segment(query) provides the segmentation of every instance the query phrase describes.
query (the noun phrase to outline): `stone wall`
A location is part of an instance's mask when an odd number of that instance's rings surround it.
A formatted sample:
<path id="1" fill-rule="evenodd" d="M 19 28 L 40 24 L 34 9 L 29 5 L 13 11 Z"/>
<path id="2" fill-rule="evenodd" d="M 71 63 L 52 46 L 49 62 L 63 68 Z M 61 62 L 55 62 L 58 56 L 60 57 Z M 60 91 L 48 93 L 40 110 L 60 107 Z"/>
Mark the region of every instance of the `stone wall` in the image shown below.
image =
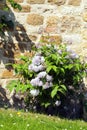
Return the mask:
<path id="1" fill-rule="evenodd" d="M 25 55 L 30 55 L 29 50 L 32 43 L 32 42 L 37 43 L 42 40 L 43 44 L 48 43 L 51 41 L 53 44 L 60 44 L 61 42 L 66 43 L 73 49 L 83 57 L 87 60 L 87 0 L 14 0 L 17 2 L 22 6 L 22 11 L 15 10 L 11 8 L 9 4 L 8 4 L 11 9 L 10 13 L 15 23 L 15 27 L 14 30 L 12 30 L 8 31 L 7 36 L 8 43 L 4 45 L 2 43 L 0 46 L 0 85 L 5 86 L 8 81 L 8 79 L 12 79 L 14 76 L 13 70 L 11 69 L 7 69 L 5 68 L 5 64 L 9 62 L 14 62 L 14 59 L 17 63 L 20 55 L 24 54 Z M 1 7 L 2 7 L 1 1 L 0 3 Z M 8 37 L 9 35 L 10 39 Z M 9 19 L 11 18 L 10 16 Z"/>

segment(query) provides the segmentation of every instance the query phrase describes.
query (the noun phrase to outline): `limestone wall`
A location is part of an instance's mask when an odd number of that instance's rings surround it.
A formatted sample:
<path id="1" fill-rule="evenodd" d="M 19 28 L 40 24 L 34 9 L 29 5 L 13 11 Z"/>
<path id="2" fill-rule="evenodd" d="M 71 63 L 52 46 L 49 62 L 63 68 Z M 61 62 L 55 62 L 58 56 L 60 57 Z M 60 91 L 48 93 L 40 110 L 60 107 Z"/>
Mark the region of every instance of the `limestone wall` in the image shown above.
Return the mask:
<path id="1" fill-rule="evenodd" d="M 15 23 L 15 28 L 12 32 L 12 30 L 7 33 L 7 36 L 10 36 L 10 39 L 7 38 L 8 42 L 8 44 L 2 45 L 1 43 L 0 48 L 0 63 L 1 61 L 0 68 L 0 85 L 5 86 L 8 80 L 8 79 L 12 79 L 13 75 L 14 77 L 13 70 L 5 68 L 5 64 L 9 62 L 19 61 L 18 60 L 18 59 L 21 54 L 28 55 L 29 55 L 30 44 L 33 42 L 38 43 L 39 41 L 43 41 L 43 44 L 51 41 L 54 44 L 60 44 L 61 42 L 66 43 L 70 46 L 78 53 L 83 56 L 84 56 L 85 60 L 87 60 L 87 0 L 14 0 L 23 6 L 22 7 L 22 11 L 18 11 L 11 8 L 11 9 L 10 13 Z M 1 7 L 2 7 L 1 1 L 0 3 Z"/>

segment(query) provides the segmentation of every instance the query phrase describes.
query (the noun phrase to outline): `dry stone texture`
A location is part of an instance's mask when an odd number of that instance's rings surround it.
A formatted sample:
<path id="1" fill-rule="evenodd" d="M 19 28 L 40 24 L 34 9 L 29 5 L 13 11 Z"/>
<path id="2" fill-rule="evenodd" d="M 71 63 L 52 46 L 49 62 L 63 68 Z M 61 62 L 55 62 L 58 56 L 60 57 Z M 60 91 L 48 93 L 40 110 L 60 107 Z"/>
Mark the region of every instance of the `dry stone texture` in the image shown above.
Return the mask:
<path id="1" fill-rule="evenodd" d="M 87 12 L 83 12 L 83 15 L 82 16 L 84 21 L 87 22 Z"/>
<path id="2" fill-rule="evenodd" d="M 29 14 L 27 18 L 27 23 L 30 25 L 35 25 L 33 26 L 38 25 L 42 25 L 43 23 L 43 18 L 44 20 L 43 16 L 42 16 L 38 14 Z"/>
<path id="3" fill-rule="evenodd" d="M 46 43 L 44 44 L 48 43 L 49 44 L 50 43 L 57 44 L 57 45 L 61 43 L 62 41 L 62 40 L 61 36 L 57 35 L 53 35 L 55 36 L 41 36 L 41 39 L 40 39 L 42 43 Z"/>
<path id="4" fill-rule="evenodd" d="M 24 1 L 22 0 L 14 0 L 15 2 L 22 3 Z"/>
<path id="5" fill-rule="evenodd" d="M 59 6 L 65 4 L 66 0 L 48 0 L 48 2 L 55 4 Z"/>
<path id="6" fill-rule="evenodd" d="M 75 6 L 79 6 L 81 2 L 81 0 L 69 0 L 69 3 L 67 4 Z"/>
<path id="7" fill-rule="evenodd" d="M 42 4 L 46 1 L 44 0 L 28 0 L 26 1 L 30 4 Z"/>

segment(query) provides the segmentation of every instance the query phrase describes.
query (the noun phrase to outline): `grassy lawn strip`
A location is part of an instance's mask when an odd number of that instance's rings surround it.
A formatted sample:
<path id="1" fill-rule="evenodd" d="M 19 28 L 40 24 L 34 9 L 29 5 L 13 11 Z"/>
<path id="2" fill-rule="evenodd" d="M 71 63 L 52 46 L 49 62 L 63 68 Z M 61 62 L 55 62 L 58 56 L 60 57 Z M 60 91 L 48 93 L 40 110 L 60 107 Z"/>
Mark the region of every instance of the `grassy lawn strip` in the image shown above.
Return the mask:
<path id="1" fill-rule="evenodd" d="M 47 116 L 42 114 L 30 113 L 26 113 L 19 111 L 10 110 L 10 109 L 8 110 L 0 109 L 0 130 L 87 130 L 87 123 L 83 121 L 79 120 L 72 121 L 72 120 L 61 119 L 57 117 Z"/>

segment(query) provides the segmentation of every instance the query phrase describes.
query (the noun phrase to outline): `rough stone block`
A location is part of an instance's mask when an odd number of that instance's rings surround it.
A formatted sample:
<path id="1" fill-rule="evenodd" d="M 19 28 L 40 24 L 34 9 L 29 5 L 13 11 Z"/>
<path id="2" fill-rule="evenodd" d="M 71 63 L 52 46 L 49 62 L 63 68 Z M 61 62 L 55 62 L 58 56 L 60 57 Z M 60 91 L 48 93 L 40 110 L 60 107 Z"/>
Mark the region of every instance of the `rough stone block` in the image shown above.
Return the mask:
<path id="1" fill-rule="evenodd" d="M 73 16 L 63 16 L 61 19 L 61 29 L 60 27 L 61 32 L 69 32 L 67 33 L 74 32 L 79 32 L 81 25 L 81 19 L 77 18 Z"/>
<path id="2" fill-rule="evenodd" d="M 50 16 L 49 18 L 48 16 L 47 22 L 47 26 L 57 25 L 59 20 L 60 19 L 56 16 Z"/>
<path id="3" fill-rule="evenodd" d="M 5 69 L 2 74 L 2 78 L 1 76 L 2 79 L 11 78 L 15 75 L 14 74 L 13 70 L 7 70 Z"/>
<path id="4" fill-rule="evenodd" d="M 46 1 L 44 0 L 28 0 L 26 1 L 30 4 L 42 4 Z"/>
<path id="5" fill-rule="evenodd" d="M 13 0 L 18 3 L 22 3 L 24 1 L 22 0 Z"/>
<path id="6" fill-rule="evenodd" d="M 87 21 L 87 12 L 84 12 L 82 16 L 83 19 L 86 23 Z"/>
<path id="7" fill-rule="evenodd" d="M 87 40 L 87 29 L 86 29 L 82 31 L 81 34 L 83 39 L 86 40 Z"/>
<path id="8" fill-rule="evenodd" d="M 68 4 L 71 5 L 76 6 L 80 6 L 81 0 L 69 0 Z"/>
<path id="9" fill-rule="evenodd" d="M 53 35 L 55 36 L 41 36 L 40 40 L 41 42 L 46 44 L 46 43 L 50 44 L 49 43 L 55 44 L 59 44 L 63 41 L 62 40 L 61 36 L 57 35 Z"/>
<path id="10" fill-rule="evenodd" d="M 31 52 L 26 52 L 25 51 L 24 56 L 30 57 L 34 56 L 35 52 L 33 51 Z"/>
<path id="11" fill-rule="evenodd" d="M 44 31 L 44 32 L 49 33 L 58 33 L 58 26 L 59 18 L 56 16 L 51 16 L 49 17 L 48 17 L 47 21 L 47 25 Z"/>
<path id="12" fill-rule="evenodd" d="M 47 26 L 44 30 L 45 33 L 54 33 L 52 34 L 56 33 L 54 34 L 58 33 L 58 26 L 56 25 L 52 25 L 54 26 Z"/>
<path id="13" fill-rule="evenodd" d="M 65 4 L 66 0 L 48 0 L 49 3 L 51 3 L 55 4 L 59 6 Z"/>
<path id="14" fill-rule="evenodd" d="M 37 25 L 42 25 L 43 23 L 44 17 L 38 14 L 29 14 L 27 18 L 27 23 L 30 25 L 36 26 Z"/>

